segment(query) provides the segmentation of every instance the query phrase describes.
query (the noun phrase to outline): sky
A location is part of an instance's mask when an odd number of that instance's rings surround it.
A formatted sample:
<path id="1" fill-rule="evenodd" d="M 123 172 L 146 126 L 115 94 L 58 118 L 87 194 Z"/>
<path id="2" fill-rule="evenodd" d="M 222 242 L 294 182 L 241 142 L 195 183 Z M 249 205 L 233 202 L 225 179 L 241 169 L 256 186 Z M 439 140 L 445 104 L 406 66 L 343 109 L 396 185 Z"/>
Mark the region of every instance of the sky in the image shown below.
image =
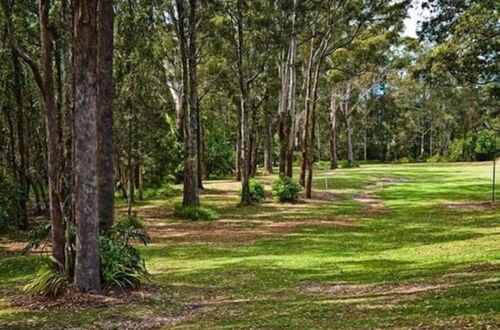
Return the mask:
<path id="1" fill-rule="evenodd" d="M 412 8 L 409 9 L 408 16 L 409 16 L 404 22 L 405 26 L 405 30 L 403 33 L 404 36 L 415 37 L 416 39 L 417 35 L 416 32 L 419 26 L 418 21 L 422 21 L 425 16 L 426 16 L 426 12 L 421 9 L 421 0 L 412 0 Z"/>

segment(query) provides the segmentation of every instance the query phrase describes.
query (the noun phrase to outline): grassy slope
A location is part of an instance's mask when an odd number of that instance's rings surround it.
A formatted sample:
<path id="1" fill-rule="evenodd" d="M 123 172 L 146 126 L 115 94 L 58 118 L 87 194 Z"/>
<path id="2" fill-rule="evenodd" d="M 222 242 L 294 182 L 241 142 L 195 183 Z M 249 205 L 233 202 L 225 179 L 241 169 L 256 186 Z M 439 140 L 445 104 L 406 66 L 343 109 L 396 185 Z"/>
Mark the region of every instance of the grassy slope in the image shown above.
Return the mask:
<path id="1" fill-rule="evenodd" d="M 361 168 L 329 172 L 327 186 L 331 189 L 325 195 L 325 172 L 318 171 L 315 186 L 322 199 L 295 205 L 281 205 L 271 202 L 248 208 L 237 208 L 237 196 L 222 191 L 238 191 L 238 185 L 230 182 L 210 182 L 205 185 L 211 191 L 203 197 L 203 202 L 221 211 L 222 219 L 216 223 L 181 223 L 171 217 L 172 207 L 180 198 L 149 201 L 137 207 L 137 212 L 157 223 L 166 223 L 182 232 L 183 236 L 157 238 L 151 246 L 142 248 L 158 290 L 152 297 L 140 302 L 114 306 L 107 309 L 87 309 L 76 311 L 33 311 L 9 308 L 6 303 L 34 273 L 40 264 L 36 256 L 21 256 L 0 252 L 0 324 L 21 328 L 31 326 L 99 326 L 104 320 L 113 318 L 139 320 L 157 315 L 179 315 L 196 305 L 196 312 L 172 326 L 179 328 L 218 328 L 222 327 L 263 328 L 417 327 L 422 325 L 447 328 L 471 326 L 477 328 L 500 325 L 500 244 L 500 213 L 498 208 L 480 211 L 450 209 L 442 206 L 446 202 L 489 200 L 490 165 L 477 164 L 412 165 L 368 165 Z M 382 198 L 384 204 L 375 209 L 352 198 L 360 194 L 375 194 Z M 279 232 L 270 230 L 275 225 L 288 223 L 295 219 L 301 219 L 305 226 L 285 228 Z M 330 288 L 340 283 L 356 284 L 338 292 Z M 405 179 L 383 187 L 374 185 L 388 179 Z M 261 177 L 269 185 L 272 177 Z M 213 235 L 201 234 L 200 227 Z"/>

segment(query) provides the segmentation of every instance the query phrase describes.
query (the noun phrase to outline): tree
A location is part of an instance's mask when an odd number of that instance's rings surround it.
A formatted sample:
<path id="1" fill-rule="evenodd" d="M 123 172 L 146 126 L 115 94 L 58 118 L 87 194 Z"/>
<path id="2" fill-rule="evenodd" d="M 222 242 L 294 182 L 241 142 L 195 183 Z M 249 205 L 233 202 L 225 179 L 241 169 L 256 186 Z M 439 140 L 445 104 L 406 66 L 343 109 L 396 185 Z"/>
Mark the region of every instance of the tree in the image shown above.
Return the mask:
<path id="1" fill-rule="evenodd" d="M 113 4 L 112 0 L 98 0 L 98 7 L 97 29 L 98 39 L 97 62 L 98 69 L 97 92 L 98 103 L 97 122 L 97 149 L 98 215 L 99 219 L 103 222 L 103 229 L 108 231 L 111 227 L 114 219 L 114 177 L 113 154 L 113 14 Z"/>
<path id="2" fill-rule="evenodd" d="M 97 153 L 98 149 L 97 136 L 97 121 L 98 108 L 97 79 L 98 66 L 97 59 L 97 48 L 95 42 L 97 34 L 97 0 L 91 0 L 85 1 L 79 0 L 75 2 L 74 35 L 74 73 L 75 95 L 74 99 L 75 117 L 75 185 L 76 256 L 74 286 L 77 291 L 86 292 L 94 291 L 99 292 L 101 288 L 100 277 L 99 232 L 98 210 L 97 205 Z"/>

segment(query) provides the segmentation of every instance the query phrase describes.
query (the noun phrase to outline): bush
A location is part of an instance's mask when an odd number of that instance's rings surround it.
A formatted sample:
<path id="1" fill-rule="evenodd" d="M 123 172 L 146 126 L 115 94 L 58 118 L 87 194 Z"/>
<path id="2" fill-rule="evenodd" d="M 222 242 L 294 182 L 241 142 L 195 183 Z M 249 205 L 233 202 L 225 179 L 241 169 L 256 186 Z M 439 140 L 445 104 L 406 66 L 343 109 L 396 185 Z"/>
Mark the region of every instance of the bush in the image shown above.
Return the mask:
<path id="1" fill-rule="evenodd" d="M 50 221 L 46 221 L 35 228 L 28 233 L 28 237 L 26 245 L 24 249 L 27 251 L 30 251 L 38 248 L 44 244 L 49 240 L 52 228 Z"/>
<path id="2" fill-rule="evenodd" d="M 294 181 L 290 178 L 286 176 L 281 176 L 273 182 L 272 187 L 273 194 L 276 200 L 280 202 L 296 202 L 299 198 L 299 194 L 302 190 L 299 184 Z"/>
<path id="3" fill-rule="evenodd" d="M 360 164 L 358 162 L 354 161 L 350 163 L 346 160 L 342 160 L 338 161 L 339 168 L 356 168 L 360 167 Z"/>
<path id="4" fill-rule="evenodd" d="M 263 185 L 258 181 L 254 179 L 250 179 L 249 183 L 250 197 L 251 202 L 258 203 L 259 203 L 265 200 L 265 190 Z M 241 195 L 241 189 L 240 191 L 240 197 Z"/>
<path id="5" fill-rule="evenodd" d="M 101 236 L 100 239 L 100 248 L 101 270 L 102 279 L 106 285 L 123 288 L 128 287 L 136 287 L 143 281 L 147 279 L 148 274 L 146 269 L 144 260 L 137 249 L 127 243 L 114 239 L 113 237 Z"/>
<path id="6" fill-rule="evenodd" d="M 464 140 L 462 139 L 454 139 L 449 149 L 449 152 L 448 159 L 453 162 L 463 161 L 464 159 Z"/>
<path id="7" fill-rule="evenodd" d="M 174 188 L 169 184 L 165 184 L 160 187 L 153 188 L 149 188 L 145 189 L 144 194 L 144 198 L 148 199 L 161 198 L 166 198 L 174 196 L 178 194 L 178 190 Z"/>
<path id="8" fill-rule="evenodd" d="M 141 218 L 134 215 L 132 216 L 128 216 L 124 218 L 119 219 L 115 224 L 115 228 L 122 228 L 131 227 L 137 229 L 142 229 L 146 227 L 146 221 Z"/>
<path id="9" fill-rule="evenodd" d="M 20 191 L 18 186 L 14 179 L 10 177 L 4 176 L 0 173 L 0 231 L 16 227 L 18 224 L 18 212 L 19 200 L 20 196 L 19 191 Z"/>
<path id="10" fill-rule="evenodd" d="M 208 180 L 212 176 L 221 177 L 230 174 L 234 171 L 235 161 L 235 153 L 232 139 L 228 136 L 225 133 L 220 127 L 216 127 L 211 130 L 207 130 L 205 137 L 205 148 L 203 154 L 203 160 L 205 167 L 205 174 Z"/>
<path id="11" fill-rule="evenodd" d="M 26 285 L 23 289 L 26 293 L 39 294 L 45 296 L 57 296 L 62 293 L 63 293 L 66 288 L 68 283 L 67 278 L 64 274 L 55 271 L 50 263 L 50 259 L 47 260 L 47 265 L 44 265 L 37 273 L 35 279 Z"/>
<path id="12" fill-rule="evenodd" d="M 430 157 L 426 159 L 426 162 L 431 163 L 438 163 L 443 162 L 443 158 L 438 154 L 437 155 Z"/>
<path id="13" fill-rule="evenodd" d="M 175 206 L 174 216 L 182 219 L 195 220 L 193 221 L 202 220 L 216 220 L 219 218 L 219 214 L 214 210 L 210 208 L 202 206 L 184 206 L 180 204 Z"/>
<path id="14" fill-rule="evenodd" d="M 397 164 L 406 164 L 414 162 L 413 159 L 412 159 L 408 157 L 404 157 L 400 158 L 392 162 L 392 163 Z"/>

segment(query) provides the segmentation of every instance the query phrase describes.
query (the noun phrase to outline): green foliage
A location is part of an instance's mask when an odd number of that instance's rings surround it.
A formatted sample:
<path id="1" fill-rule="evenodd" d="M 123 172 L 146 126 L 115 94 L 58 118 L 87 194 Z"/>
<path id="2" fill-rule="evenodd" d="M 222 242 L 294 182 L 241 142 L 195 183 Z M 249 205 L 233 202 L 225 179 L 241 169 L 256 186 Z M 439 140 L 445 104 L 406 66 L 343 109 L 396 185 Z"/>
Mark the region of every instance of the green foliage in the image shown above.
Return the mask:
<path id="1" fill-rule="evenodd" d="M 233 172 L 235 161 L 235 154 L 233 144 L 233 142 L 230 137 L 225 134 L 219 127 L 212 127 L 214 128 L 205 135 L 205 148 L 203 157 L 207 179 L 212 175 L 219 177 L 222 177 Z"/>
<path id="2" fill-rule="evenodd" d="M 339 160 L 338 163 L 339 167 L 342 168 L 356 168 L 360 167 L 360 166 L 359 162 L 355 161 L 354 161 L 350 163 L 346 160 Z"/>
<path id="3" fill-rule="evenodd" d="M 464 159 L 464 140 L 462 139 L 455 139 L 451 144 L 450 148 L 449 149 L 448 159 L 453 162 L 463 161 Z"/>
<path id="4" fill-rule="evenodd" d="M 37 272 L 36 277 L 23 288 L 24 291 L 31 294 L 38 294 L 44 296 L 57 296 L 63 293 L 66 288 L 68 284 L 67 277 L 63 274 L 55 270 L 50 263 L 50 260 L 47 260 L 47 265 L 45 265 Z"/>
<path id="5" fill-rule="evenodd" d="M 180 204 L 175 206 L 174 216 L 182 219 L 195 220 L 193 221 L 202 220 L 215 220 L 219 219 L 219 213 L 213 209 L 203 206 L 184 206 Z"/>
<path id="6" fill-rule="evenodd" d="M 119 219 L 114 226 L 116 228 L 114 229 L 121 228 L 125 228 L 130 227 L 136 229 L 142 229 L 146 227 L 146 221 L 141 218 L 134 215 Z"/>
<path id="7" fill-rule="evenodd" d="M 443 162 L 444 158 L 442 157 L 438 154 L 436 155 L 435 155 L 426 159 L 426 162 L 431 163 L 438 163 Z"/>
<path id="8" fill-rule="evenodd" d="M 281 176 L 273 182 L 272 187 L 273 194 L 276 200 L 280 202 L 294 202 L 298 201 L 299 197 L 299 193 L 300 193 L 302 189 L 299 184 L 294 181 L 290 178 L 286 176 Z"/>
<path id="9" fill-rule="evenodd" d="M 106 285 L 123 288 L 128 287 L 135 287 L 143 281 L 147 279 L 148 274 L 146 269 L 144 260 L 136 248 L 128 244 L 128 239 L 126 243 L 125 243 L 112 237 L 102 236 L 100 238 L 100 247 L 101 269 L 102 278 Z"/>
<path id="10" fill-rule="evenodd" d="M 145 189 L 144 194 L 144 198 L 148 199 L 163 198 L 168 198 L 177 195 L 179 191 L 173 187 L 168 183 L 164 183 L 162 186 L 158 187 L 152 187 Z M 173 175 L 172 177 L 172 181 L 175 181 L 176 179 Z"/>
<path id="11" fill-rule="evenodd" d="M 392 163 L 397 164 L 405 164 L 412 163 L 415 161 L 408 157 L 403 157 L 401 158 L 400 158 L 392 162 Z"/>
<path id="12" fill-rule="evenodd" d="M 255 179 L 250 179 L 249 181 L 249 185 L 250 197 L 251 201 L 255 203 L 259 203 L 265 200 L 265 191 L 264 186 L 260 182 Z M 241 189 L 240 191 L 240 197 L 241 195 Z"/>
<path id="13" fill-rule="evenodd" d="M 45 243 L 50 237 L 51 231 L 52 226 L 50 221 L 46 221 L 35 228 L 29 232 L 27 242 L 25 248 L 26 251 L 30 251 L 39 247 Z"/>
<path id="14" fill-rule="evenodd" d="M 496 137 L 495 131 L 489 130 L 482 130 L 477 133 L 476 144 L 474 150 L 477 160 L 483 161 L 487 160 L 491 160 L 496 152 L 500 149 L 500 138 Z"/>
<path id="15" fill-rule="evenodd" d="M 477 160 L 481 161 L 492 160 L 494 153 L 499 151 L 500 145 L 500 138 L 496 136 L 494 131 L 485 129 L 477 132 L 469 132 L 463 144 L 463 148 L 464 158 L 467 160 Z"/>
<path id="16" fill-rule="evenodd" d="M 15 227 L 17 224 L 18 210 L 19 196 L 20 198 L 19 190 L 18 186 L 13 179 L 7 176 L 0 175 L 0 231 L 6 230 L 11 227 Z"/>

